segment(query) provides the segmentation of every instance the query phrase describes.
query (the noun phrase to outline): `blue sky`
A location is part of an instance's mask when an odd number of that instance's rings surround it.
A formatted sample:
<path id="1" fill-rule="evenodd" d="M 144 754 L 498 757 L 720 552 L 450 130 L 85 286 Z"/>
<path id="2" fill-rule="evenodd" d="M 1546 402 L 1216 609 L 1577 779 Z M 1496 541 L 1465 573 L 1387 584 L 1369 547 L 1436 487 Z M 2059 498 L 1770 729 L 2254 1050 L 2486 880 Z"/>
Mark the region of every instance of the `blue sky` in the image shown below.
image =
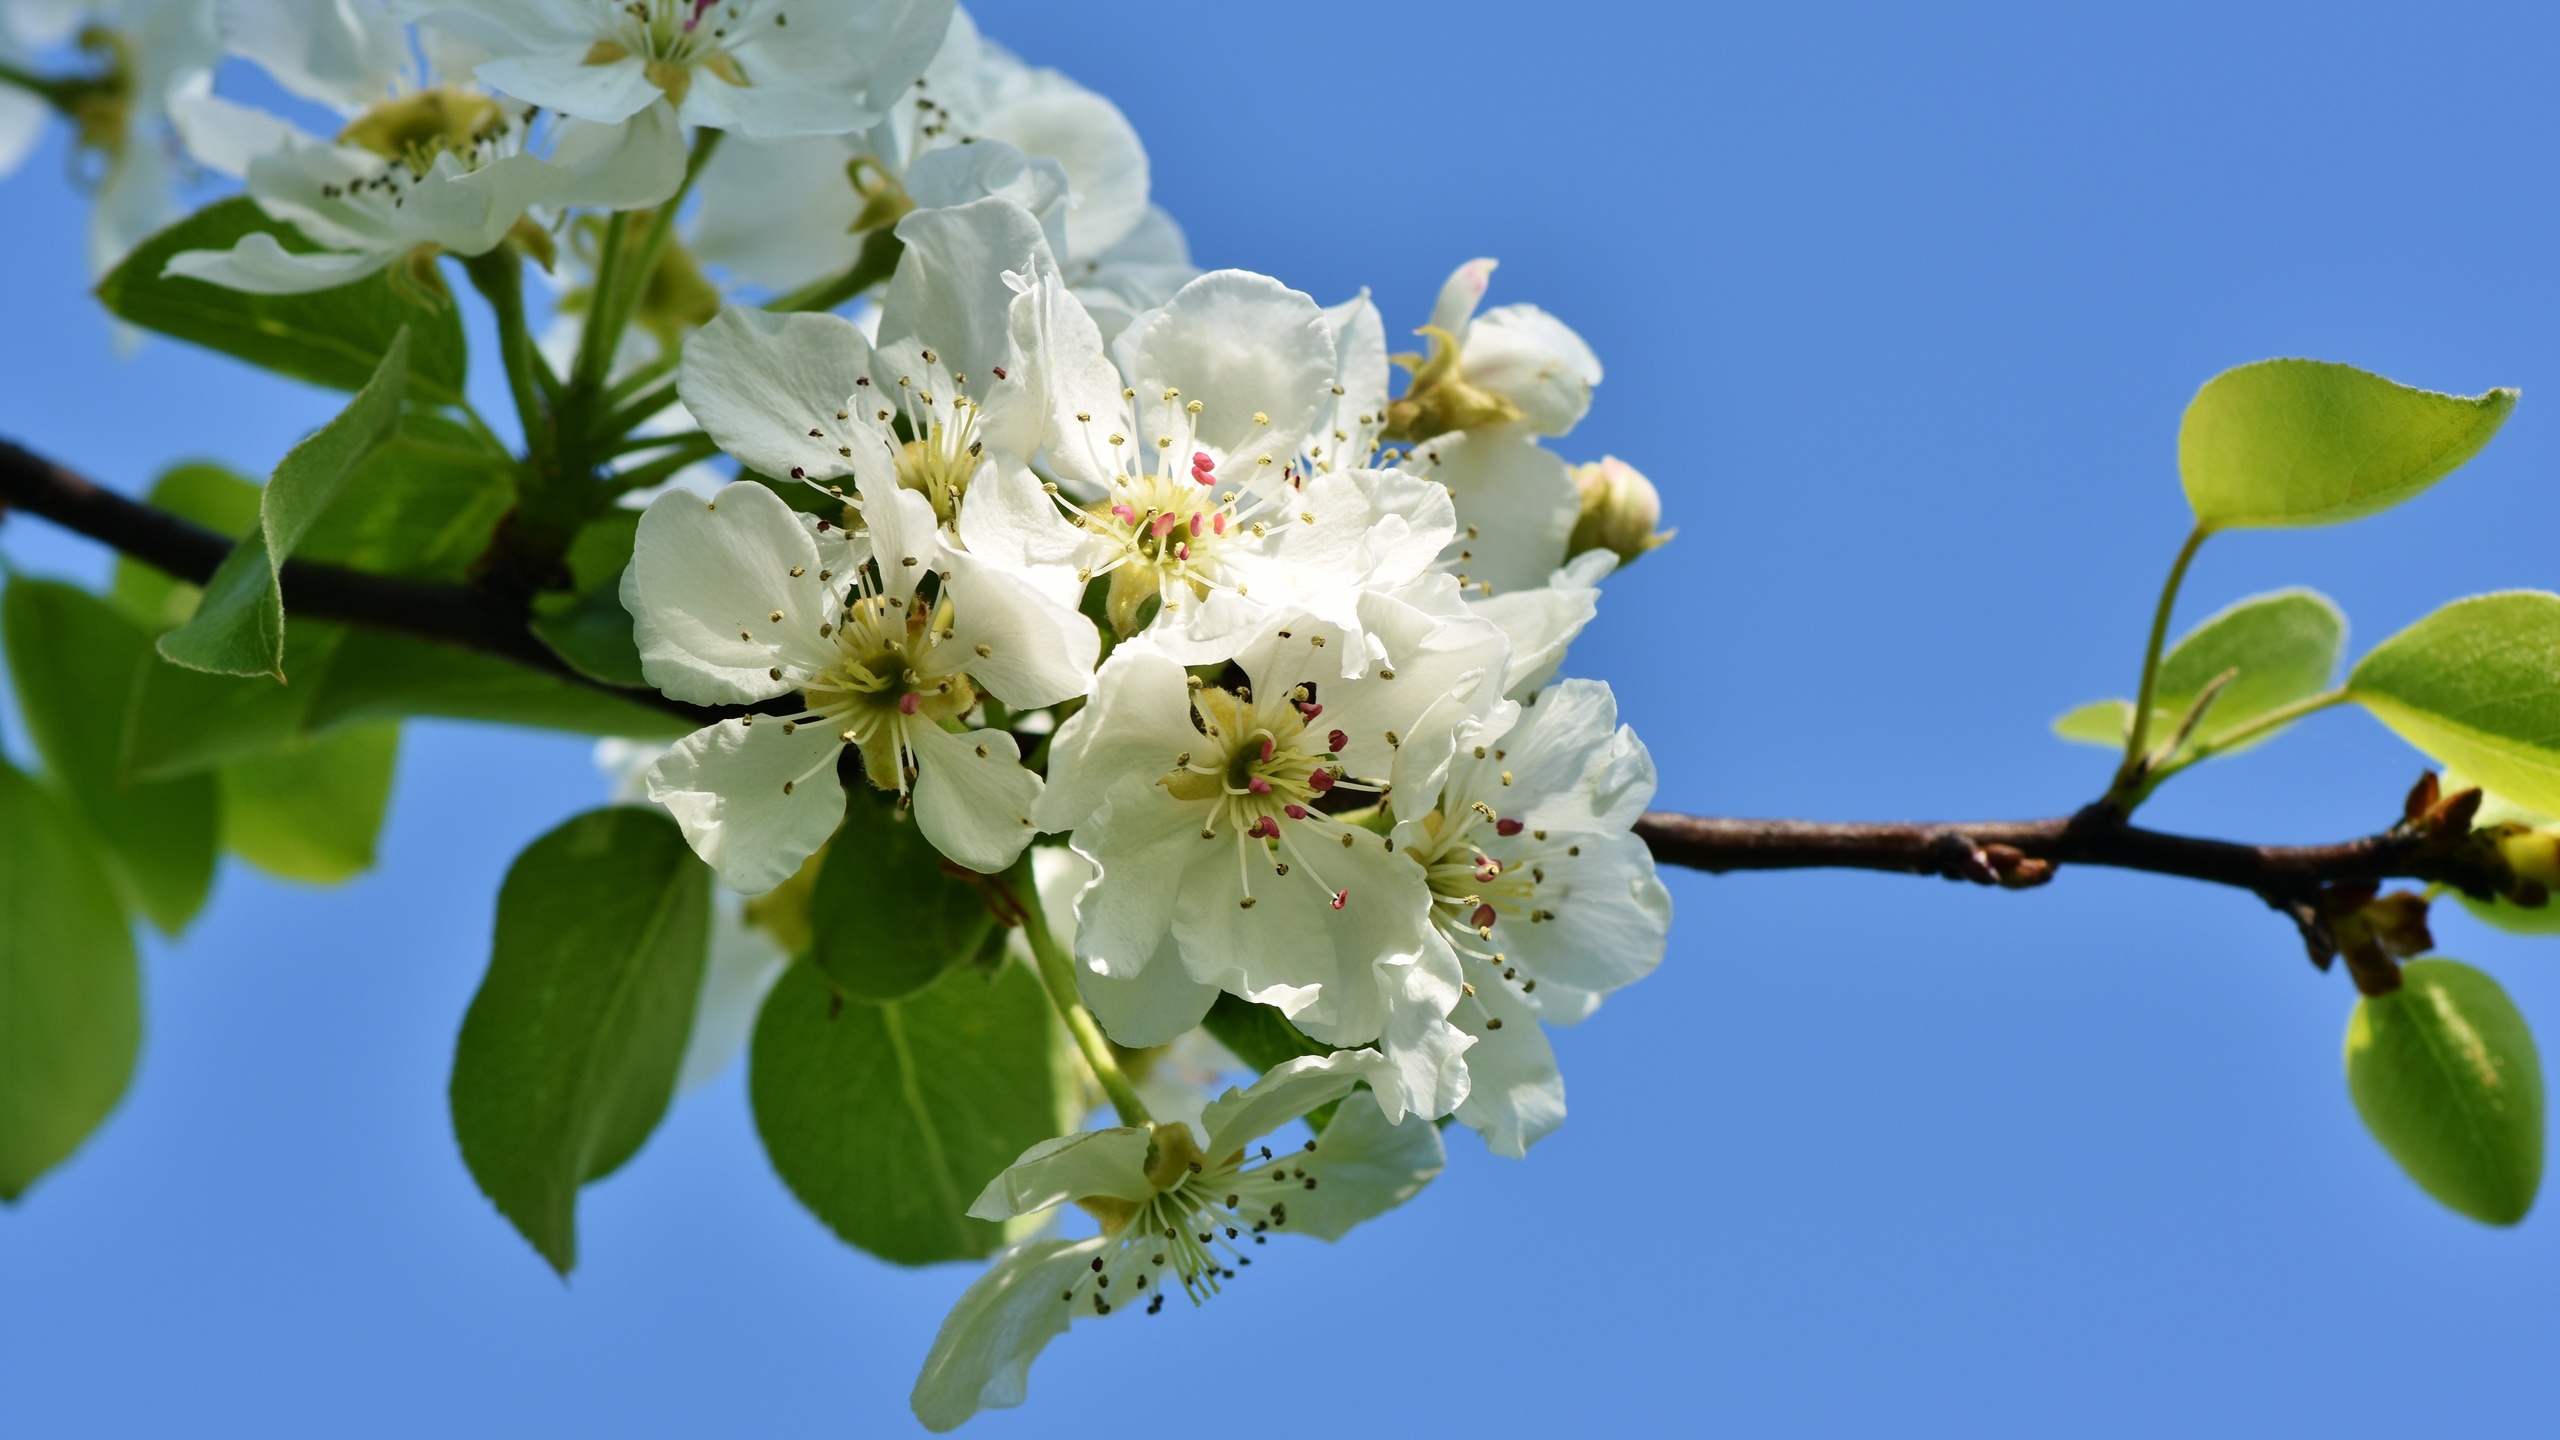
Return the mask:
<path id="1" fill-rule="evenodd" d="M 977 8 L 989 33 L 1115 97 L 1150 143 L 1158 188 L 1205 262 L 1267 270 L 1329 302 L 1371 285 L 1394 326 L 1417 324 L 1449 267 L 1497 255 L 1494 301 L 1535 300 L 1580 328 L 1610 368 L 1571 456 L 1622 455 L 1654 476 L 1681 540 L 1614 581 L 1573 669 L 1609 680 L 1660 762 L 1665 807 L 1839 819 L 2061 814 L 2103 786 L 2106 758 L 2047 736 L 2055 712 L 2130 687 L 2152 595 L 2186 525 L 2173 465 L 2178 410 L 2211 373 L 2272 354 L 2342 359 L 2435 389 L 2522 386 L 2522 408 L 2484 457 L 2420 501 L 2358 527 L 2218 539 L 2193 571 L 2182 625 L 2250 592 L 2307 583 L 2339 599 L 2365 647 L 2460 592 L 2560 585 L 2560 264 L 2554 22 L 2543 7 L 2312 5 L 1670 7 L 1628 2 L 1231 6 L 1010 0 Z M 2351 988 L 2306 966 L 2289 928 L 2247 897 L 2140 877 L 2070 872 L 2030 895 L 1871 875 L 1672 876 L 1679 921 L 1662 971 L 1559 1039 L 1574 1115 L 1523 1164 L 1459 1139 L 1442 1182 L 1342 1245 L 1295 1244 L 1202 1311 L 1077 1328 L 1036 1370 L 1030 1408 L 982 1418 L 971 1434 L 1100 1435 L 1147 1423 L 1740 1435 L 2548 1434 L 2560 1392 L 2560 1216 L 2495 1233 L 2437 1209 L 2361 1133 L 2338 1067 Z M 496 881 L 516 848 L 602 793 L 578 741 L 414 726 L 380 870 L 345 890 L 309 893 L 232 868 L 195 932 L 150 954 L 150 1042 L 124 1109 L 73 1163 L 0 1219 L 0 1401 L 25 1435 L 903 1434 L 906 1384 L 967 1268 L 899 1271 L 845 1250 L 793 1204 L 757 1152 L 739 1073 L 694 1096 L 582 1210 L 582 1269 L 564 1287 L 481 1200 L 452 1148 L 443 1095 L 454 1032 L 483 962 Z M 0 430 L 129 489 L 190 454 L 261 470 L 335 402 L 163 340 L 122 361 L 80 287 L 79 225 L 57 142 L 0 190 Z M 2388 822 L 2420 759 L 2367 718 L 2344 710 L 2172 784 L 2146 813 L 2158 823 L 2255 840 L 2338 839 Z M 2560 1036 L 2560 954 L 2445 913 L 2436 934 Z M 22 568 L 99 576 L 97 552 L 12 518 L 0 546 Z"/>

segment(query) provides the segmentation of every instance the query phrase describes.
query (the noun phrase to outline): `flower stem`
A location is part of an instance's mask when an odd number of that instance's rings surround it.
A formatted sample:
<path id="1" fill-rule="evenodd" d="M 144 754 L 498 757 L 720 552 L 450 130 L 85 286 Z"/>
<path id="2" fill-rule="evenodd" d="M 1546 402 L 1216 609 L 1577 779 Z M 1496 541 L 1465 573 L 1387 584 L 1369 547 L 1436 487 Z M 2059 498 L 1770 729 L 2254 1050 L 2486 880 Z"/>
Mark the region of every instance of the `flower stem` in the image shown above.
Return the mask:
<path id="1" fill-rule="evenodd" d="M 2343 687 L 2316 694 L 2261 714 L 2159 766 L 2143 780 L 2133 798 L 2138 803 L 2169 778 L 2192 765 L 2230 751 L 2305 716 L 2346 702 L 2351 696 Z"/>
<path id="2" fill-rule="evenodd" d="M 1027 854 L 1015 870 L 1011 888 L 1025 915 L 1025 933 L 1036 961 L 1036 974 L 1122 1122 L 1133 1127 L 1150 1125 L 1153 1119 L 1115 1058 L 1094 1017 L 1078 998 L 1071 960 L 1049 929 Z"/>
<path id="3" fill-rule="evenodd" d="M 779 312 L 818 312 L 831 310 L 892 277 L 904 250 L 893 229 L 881 228 L 867 236 L 851 269 L 836 277 L 818 282 L 768 303 L 767 309 Z"/>
<path id="4" fill-rule="evenodd" d="M 466 259 L 464 266 L 475 287 L 489 303 L 498 322 L 501 354 L 528 453 L 540 453 L 550 446 L 550 423 L 542 398 L 545 388 L 541 382 L 543 363 L 528 329 L 523 303 L 521 259 L 509 246 L 502 244 L 484 254 Z"/>
<path id="5" fill-rule="evenodd" d="M 2199 526 L 2186 538 L 2164 583 L 2150 630 L 2134 712 L 2128 734 L 2124 760 L 2104 802 L 2123 809 L 2141 783 L 2152 708 L 2166 635 L 2176 599 L 2192 561 L 2210 532 Z"/>
<path id="6" fill-rule="evenodd" d="M 650 214 L 648 225 L 635 247 L 629 245 L 628 212 L 617 213 L 610 223 L 584 342 L 578 378 L 587 394 L 601 393 L 622 338 L 647 293 L 653 274 L 671 239 L 679 212 L 703 169 L 717 149 L 724 132 L 705 128 L 698 133 L 678 190 Z"/>

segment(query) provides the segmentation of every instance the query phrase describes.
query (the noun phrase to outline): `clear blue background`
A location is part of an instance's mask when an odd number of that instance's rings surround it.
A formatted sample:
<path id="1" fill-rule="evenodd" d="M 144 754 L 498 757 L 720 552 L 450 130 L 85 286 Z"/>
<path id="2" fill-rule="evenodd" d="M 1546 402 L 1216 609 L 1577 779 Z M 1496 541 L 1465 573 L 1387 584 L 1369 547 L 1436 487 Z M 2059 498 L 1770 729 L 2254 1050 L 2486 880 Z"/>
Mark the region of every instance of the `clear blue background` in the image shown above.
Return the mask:
<path id="1" fill-rule="evenodd" d="M 1010 0 L 980 7 L 989 32 L 1117 98 L 1151 144 L 1158 188 L 1205 262 L 1266 269 L 1330 302 L 1367 283 L 1401 329 L 1459 260 L 1500 256 L 1494 300 L 1535 300 L 1578 326 L 1610 366 L 1591 418 L 1562 449 L 1627 457 L 1659 482 L 1680 542 L 1617 579 L 1574 668 L 1609 680 L 1660 760 L 1666 807 L 1854 819 L 2059 814 L 2095 794 L 2107 761 L 2046 735 L 2059 709 L 2130 688 L 2151 596 L 2186 523 L 2172 463 L 2179 408 L 2212 372 L 2271 354 L 2334 357 L 2443 390 L 2521 385 L 2523 408 L 2485 457 L 2415 504 L 2348 530 L 2229 536 L 2204 552 L 2181 618 L 2287 583 L 2337 596 L 2367 645 L 2465 590 L 2560 585 L 2560 332 L 2555 332 L 2554 30 L 2546 6 L 2299 5 L 1686 7 L 1633 2 L 1221 5 Z M 979 1420 L 977 1435 L 1127 1434 L 1131 1425 L 1529 1434 L 1964 1435 L 2551 1434 L 2560 1393 L 2560 1214 L 2496 1233 L 2437 1209 L 2360 1132 L 2338 1069 L 2351 988 L 2306 966 L 2290 929 L 2249 897 L 2142 877 L 2070 872 L 2030 895 L 1863 874 L 1671 878 L 1679 922 L 1661 973 L 1560 1039 L 1574 1115 L 1526 1164 L 1456 1141 L 1450 1174 L 1407 1208 L 1339 1245 L 1293 1244 L 1204 1311 L 1078 1327 L 1036 1370 L 1030 1408 Z M 193 934 L 150 955 L 150 1040 L 133 1092 L 101 1136 L 0 1221 L 0 1424 L 19 1435 L 902 1434 L 908 1382 L 967 1267 L 900 1272 L 843 1249 L 793 1204 L 758 1154 L 738 1073 L 686 1101 L 628 1170 L 588 1194 L 579 1274 L 563 1287 L 477 1195 L 452 1146 L 442 1097 L 453 1035 L 483 962 L 495 884 L 516 848 L 600 795 L 580 741 L 417 725 L 378 873 L 318 894 L 231 869 Z M 129 489 L 186 454 L 260 469 L 335 403 L 163 340 L 122 362 L 77 287 L 79 211 L 60 180 L 60 139 L 0 192 L 0 428 Z M 2155 803 L 2158 822 L 2258 840 L 2336 839 L 2386 824 L 2420 761 L 2366 717 L 2338 711 L 2266 750 L 2184 777 Z M 2560 950 L 2496 936 L 2448 909 L 2436 931 L 2560 1037 Z M 21 566 L 97 576 L 97 552 L 14 518 L 5 547 Z"/>

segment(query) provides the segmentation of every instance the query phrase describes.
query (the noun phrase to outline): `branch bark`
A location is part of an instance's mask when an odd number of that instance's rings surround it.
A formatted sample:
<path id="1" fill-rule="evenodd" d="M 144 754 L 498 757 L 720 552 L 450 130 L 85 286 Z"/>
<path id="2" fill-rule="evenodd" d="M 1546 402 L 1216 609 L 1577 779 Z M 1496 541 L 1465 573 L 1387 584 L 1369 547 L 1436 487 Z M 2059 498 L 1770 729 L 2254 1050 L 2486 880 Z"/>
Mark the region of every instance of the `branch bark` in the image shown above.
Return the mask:
<path id="1" fill-rule="evenodd" d="M 2396 877 L 2443 884 L 2485 897 L 2509 885 L 2493 846 L 2473 842 L 2468 825 L 2430 825 L 2418 814 L 2382 833 L 2328 845 L 2261 846 L 2153 831 L 2125 824 L 2118 812 L 2098 804 L 2071 816 L 2042 820 L 1963 823 L 1832 823 L 1648 813 L 1635 826 L 1659 862 L 1710 872 L 1842 868 L 1928 875 L 2014 889 L 2046 884 L 2061 865 L 2101 866 L 2174 876 L 2248 890 L 2294 920 L 2316 959 L 2324 964 L 2335 949 L 2326 929 L 2324 899 L 2334 886 L 2349 891 Z M 527 629 L 522 603 L 472 587 L 391 577 L 306 561 L 287 561 L 281 576 L 288 611 L 405 634 L 484 654 L 705 723 L 745 712 L 745 707 L 703 707 L 592 680 L 566 664 Z M 0 506 L 44 517 L 184 580 L 201 583 L 211 576 L 233 544 L 227 537 L 106 489 L 16 445 L 0 440 Z"/>
<path id="2" fill-rule="evenodd" d="M 286 612 L 366 626 L 493 656 L 541 673 L 668 711 L 703 725 L 745 709 L 704 707 L 670 699 L 653 690 L 620 687 L 595 680 L 573 669 L 527 628 L 527 614 L 520 601 L 473 587 L 376 574 L 333 565 L 288 559 L 280 571 Z M 41 516 L 184 581 L 200 585 L 210 578 L 234 544 L 228 536 L 126 497 L 8 441 L 0 440 L 0 508 Z"/>

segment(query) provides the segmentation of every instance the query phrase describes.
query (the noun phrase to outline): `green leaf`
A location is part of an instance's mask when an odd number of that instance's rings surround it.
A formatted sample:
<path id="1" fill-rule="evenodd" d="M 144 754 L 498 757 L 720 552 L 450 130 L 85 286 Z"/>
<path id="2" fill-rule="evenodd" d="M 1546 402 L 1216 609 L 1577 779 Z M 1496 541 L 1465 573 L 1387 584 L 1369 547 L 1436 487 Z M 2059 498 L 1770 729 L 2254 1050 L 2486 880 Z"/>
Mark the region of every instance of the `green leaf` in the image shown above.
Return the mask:
<path id="1" fill-rule="evenodd" d="M 2359 1001 L 2346 1033 L 2345 1060 L 2351 1095 L 2368 1128 L 2410 1177 L 2440 1202 L 2469 1217 L 2499 1226 L 2518 1223 L 2532 1207 L 2543 1166 L 2543 1088 L 2535 1045 L 2523 1019 L 2493 979 L 2459 962 L 2432 957 L 2403 966 L 2400 991 Z"/>
<path id="2" fill-rule="evenodd" d="M 2277 359 L 2236 367 L 2207 382 L 2185 412 L 2179 439 L 2179 463 L 2187 496 L 2203 530 L 2333 524 L 2373 514 L 2411 498 L 2464 463 L 2488 443 L 2514 407 L 2518 392 L 2502 388 L 2467 398 L 2414 389 L 2346 365 L 2298 359 Z"/>
<path id="3" fill-rule="evenodd" d="M 1202 1026 L 1234 1055 L 1256 1070 L 1266 1071 L 1301 1056 L 1330 1054 L 1332 1049 L 1306 1036 L 1276 1007 L 1246 1000 L 1230 993 L 1220 993 L 1204 1020 Z"/>
<path id="4" fill-rule="evenodd" d="M 370 868 L 390 796 L 399 745 L 399 725 L 388 723 L 347 727 L 320 737 L 293 741 L 277 751 L 230 762 L 219 770 L 223 845 L 272 875 L 317 884 L 337 884 Z"/>
<path id="5" fill-rule="evenodd" d="M 104 599 L 63 584 L 18 578 L 0 599 L 0 632 L 5 632 L 11 674 L 28 729 L 54 780 L 102 842 L 119 888 L 162 932 L 175 934 L 200 910 L 209 893 L 215 870 L 219 795 L 205 777 L 152 782 L 128 779 L 122 759 L 147 669 L 157 663 L 148 634 Z"/>
<path id="6" fill-rule="evenodd" d="M 565 556 L 572 576 L 573 591 L 538 596 L 531 628 L 559 656 L 582 674 L 609 684 L 648 689 L 634 635 L 633 621 L 620 599 L 620 581 L 635 548 L 638 511 L 615 510 L 581 528 Z"/>
<path id="7" fill-rule="evenodd" d="M 896 999 L 921 991 L 978 954 L 997 925 L 982 889 L 955 876 L 913 823 L 866 785 L 849 788 L 844 823 L 825 852 L 809 902 L 812 961 L 849 995 L 868 1000 Z"/>
<path id="8" fill-rule="evenodd" d="M 219 464 L 188 461 L 161 473 L 146 498 L 155 506 L 239 540 L 259 524 L 259 486 Z M 155 634 L 181 625 L 194 613 L 201 591 L 129 556 L 117 556 L 110 596 L 127 614 Z"/>
<path id="9" fill-rule="evenodd" d="M 155 655 L 145 675 L 134 721 L 125 737 L 127 774 L 139 779 L 159 779 L 203 771 L 230 761 L 273 752 L 318 726 L 309 719 L 327 684 L 327 672 L 351 632 L 327 621 L 296 622 L 286 640 L 287 665 L 298 683 L 280 686 L 266 676 L 246 678 L 214 674 L 173 665 Z"/>
<path id="10" fill-rule="evenodd" d="M 318 686 L 307 721 L 313 729 L 355 720 L 432 716 L 531 726 L 593 735 L 673 740 L 697 728 L 692 722 L 663 710 L 476 653 L 382 632 L 350 631 Z"/>
<path id="11" fill-rule="evenodd" d="M 2350 696 L 2423 753 L 2466 774 L 2476 783 L 2529 809 L 2560 814 L 2560 596 L 2531 590 L 2473 596 L 2446 605 L 2378 646 L 2355 667 L 2348 681 Z"/>
<path id="12" fill-rule="evenodd" d="M 710 874 L 663 811 L 612 806 L 580 815 L 540 838 L 516 859 L 500 892 L 492 963 L 463 1021 L 450 1089 L 452 1115 L 463 1156 L 485 1194 L 564 1276 L 576 1261 L 575 1208 L 579 1186 L 613 1172 L 644 1143 L 669 1104 L 691 1027 L 709 940 Z"/>
<path id="13" fill-rule="evenodd" d="M 98 296 L 109 310 L 130 323 L 221 351 L 284 375 L 348 392 L 364 387 L 402 328 L 415 330 L 415 347 L 408 378 L 409 393 L 432 403 L 459 404 L 464 397 L 467 349 L 458 311 L 450 304 L 430 309 L 400 297 L 383 274 L 329 290 L 287 297 L 252 295 L 189 278 L 163 278 L 168 259 L 185 250 L 227 250 L 250 232 L 272 233 L 289 252 L 315 250 L 293 227 L 271 220 L 251 199 L 237 197 L 215 203 L 144 241 L 98 286 Z"/>
<path id="14" fill-rule="evenodd" d="M 965 1215 L 985 1185 L 1033 1145 L 1058 1133 L 1051 1050 L 1055 1023 L 1036 978 L 1020 965 L 1006 965 L 992 977 L 962 968 L 909 999 L 874 1003 L 846 997 L 813 965 L 793 965 L 763 1006 L 753 1041 L 749 1088 L 759 1131 L 774 1167 L 801 1202 L 850 1244 L 902 1265 L 983 1257 L 1004 1243 L 1003 1227 Z"/>
<path id="15" fill-rule="evenodd" d="M 2157 680 L 2151 734 L 2164 739 L 2173 734 L 2199 695 L 2226 672 L 2238 672 L 2219 692 L 2181 754 L 2212 743 L 2271 712 L 2326 691 L 2345 647 L 2346 619 L 2333 602 L 2313 590 L 2293 588 L 2247 598 L 2220 611 L 2187 634 L 2164 657 Z M 2120 699 L 2086 705 L 2056 720 L 2054 729 L 2063 738 L 2121 750 L 2132 704 Z M 2284 729 L 2279 727 L 2243 741 L 2226 754 L 2250 748 Z"/>
<path id="16" fill-rule="evenodd" d="M 406 577 L 460 581 L 488 547 L 498 524 L 516 504 L 515 459 L 466 427 L 436 412 L 412 410 L 403 417 L 399 431 L 367 454 L 295 551 L 302 558 Z"/>
<path id="17" fill-rule="evenodd" d="M 288 452 L 261 493 L 261 528 L 235 546 L 206 585 L 203 601 L 189 621 L 159 638 L 160 652 L 172 662 L 210 672 L 238 675 L 270 674 L 284 680 L 284 617 L 278 573 L 360 462 L 398 425 L 408 363 L 409 337 L 405 330 L 394 337 L 373 378 L 340 415 Z"/>
<path id="18" fill-rule="evenodd" d="M 117 1105 L 130 1079 L 141 1043 L 141 977 L 129 930 L 110 881 L 84 834 L 54 799 L 19 771 L 0 762 L 0 1200 L 15 1201 L 40 1176 L 69 1156 Z"/>
<path id="19" fill-rule="evenodd" d="M 2110 699 L 2084 704 L 2056 718 L 2052 725 L 2053 733 L 2064 740 L 2115 750 L 2123 749 L 2129 733 L 2132 702 L 2122 699 Z"/>

